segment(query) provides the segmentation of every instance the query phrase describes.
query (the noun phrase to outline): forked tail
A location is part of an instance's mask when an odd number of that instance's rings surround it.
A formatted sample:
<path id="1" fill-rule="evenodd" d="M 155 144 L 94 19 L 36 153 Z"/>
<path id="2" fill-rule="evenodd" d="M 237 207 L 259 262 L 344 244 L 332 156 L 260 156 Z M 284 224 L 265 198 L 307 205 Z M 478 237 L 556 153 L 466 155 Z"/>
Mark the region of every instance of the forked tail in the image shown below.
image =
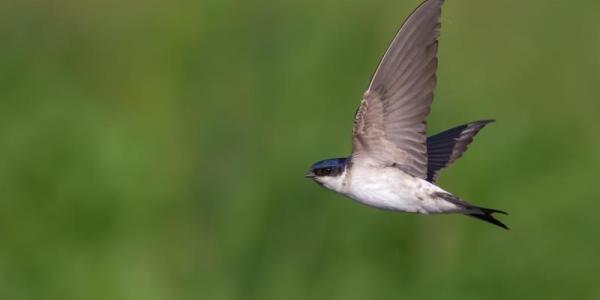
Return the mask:
<path id="1" fill-rule="evenodd" d="M 508 213 L 504 211 L 473 206 L 469 209 L 474 211 L 465 212 L 464 214 L 471 217 L 490 223 L 498 226 L 503 228 L 507 230 L 509 230 L 509 228 L 503 223 L 497 219 L 491 214 L 494 213 L 499 213 L 503 214 L 508 215 Z"/>
<path id="2" fill-rule="evenodd" d="M 460 213 L 495 225 L 508 230 L 510 229 L 507 226 L 492 215 L 494 213 L 498 213 L 508 215 L 505 211 L 481 207 L 473 205 L 451 194 L 439 192 L 432 195 L 443 199 L 461 208 Z"/>

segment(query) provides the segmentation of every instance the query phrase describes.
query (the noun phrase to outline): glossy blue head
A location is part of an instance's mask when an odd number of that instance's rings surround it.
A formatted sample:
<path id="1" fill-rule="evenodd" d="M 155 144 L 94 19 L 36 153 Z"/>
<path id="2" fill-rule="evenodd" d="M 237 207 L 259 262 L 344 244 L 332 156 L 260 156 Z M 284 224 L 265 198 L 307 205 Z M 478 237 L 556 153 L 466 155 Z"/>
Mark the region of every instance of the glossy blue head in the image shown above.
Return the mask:
<path id="1" fill-rule="evenodd" d="M 327 176 L 331 177 L 335 177 L 343 173 L 345 169 L 348 158 L 335 158 L 333 159 L 328 159 L 320 161 L 312 165 L 309 171 L 306 175 L 306 177 L 313 178 L 325 177 Z"/>

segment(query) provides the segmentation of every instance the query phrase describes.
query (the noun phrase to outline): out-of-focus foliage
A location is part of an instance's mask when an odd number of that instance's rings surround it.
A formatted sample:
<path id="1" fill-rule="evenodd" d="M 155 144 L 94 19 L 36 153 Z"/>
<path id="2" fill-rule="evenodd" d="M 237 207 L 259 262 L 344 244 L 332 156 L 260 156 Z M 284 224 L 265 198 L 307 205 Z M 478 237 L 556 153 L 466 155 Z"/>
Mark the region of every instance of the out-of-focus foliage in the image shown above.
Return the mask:
<path id="1" fill-rule="evenodd" d="M 475 204 L 508 210 L 512 215 L 501 218 L 513 229 L 508 232 L 462 216 L 419 216 L 384 212 L 368 208 L 324 190 L 302 176 L 315 160 L 349 154 L 352 116 L 381 54 L 403 19 L 419 4 L 416 0 L 334 0 L 280 1 L 274 0 L 26 1 L 8 0 L 0 3 L 0 299 L 592 299 L 600 298 L 597 281 L 600 264 L 598 177 L 600 145 L 598 118 L 600 111 L 600 1 L 448 1 L 444 8 L 437 92 L 429 122 L 431 133 L 480 118 L 495 118 L 499 121 L 483 130 L 462 160 L 441 174 L 440 185 Z"/>

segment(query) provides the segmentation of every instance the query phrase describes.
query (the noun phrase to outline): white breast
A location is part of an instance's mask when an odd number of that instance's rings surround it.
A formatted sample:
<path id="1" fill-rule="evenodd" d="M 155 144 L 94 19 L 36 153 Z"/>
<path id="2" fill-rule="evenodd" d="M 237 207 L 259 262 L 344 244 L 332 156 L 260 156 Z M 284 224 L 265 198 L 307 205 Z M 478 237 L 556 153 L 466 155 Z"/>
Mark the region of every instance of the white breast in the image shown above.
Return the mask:
<path id="1" fill-rule="evenodd" d="M 355 165 L 347 172 L 343 187 L 339 192 L 361 203 L 382 209 L 409 212 L 428 213 L 439 213 L 456 211 L 457 207 L 455 205 L 443 200 L 431 197 L 432 193 L 445 191 L 425 180 L 408 175 L 399 169 L 394 167 L 382 168 Z"/>

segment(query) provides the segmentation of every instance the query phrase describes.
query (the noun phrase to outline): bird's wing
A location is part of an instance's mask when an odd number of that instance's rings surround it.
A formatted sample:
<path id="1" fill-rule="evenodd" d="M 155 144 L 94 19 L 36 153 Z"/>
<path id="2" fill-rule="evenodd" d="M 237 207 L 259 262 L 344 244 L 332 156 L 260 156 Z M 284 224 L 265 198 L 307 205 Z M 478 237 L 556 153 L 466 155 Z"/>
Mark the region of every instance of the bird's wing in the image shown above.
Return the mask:
<path id="1" fill-rule="evenodd" d="M 461 157 L 463 153 L 467 150 L 468 146 L 473 140 L 474 136 L 485 126 L 489 123 L 494 122 L 494 120 L 480 120 L 452 128 L 427 138 L 427 154 L 428 158 L 427 173 L 427 180 L 433 183 L 437 180 L 437 175 L 438 171 L 448 166 L 456 160 Z"/>
<path id="2" fill-rule="evenodd" d="M 353 131 L 353 159 L 369 158 L 385 165 L 396 165 L 412 175 L 425 179 L 427 175 L 426 118 L 429 112 L 436 83 L 437 51 L 442 0 L 426 0 L 406 20 L 387 49 L 374 74 L 355 116 Z"/>

